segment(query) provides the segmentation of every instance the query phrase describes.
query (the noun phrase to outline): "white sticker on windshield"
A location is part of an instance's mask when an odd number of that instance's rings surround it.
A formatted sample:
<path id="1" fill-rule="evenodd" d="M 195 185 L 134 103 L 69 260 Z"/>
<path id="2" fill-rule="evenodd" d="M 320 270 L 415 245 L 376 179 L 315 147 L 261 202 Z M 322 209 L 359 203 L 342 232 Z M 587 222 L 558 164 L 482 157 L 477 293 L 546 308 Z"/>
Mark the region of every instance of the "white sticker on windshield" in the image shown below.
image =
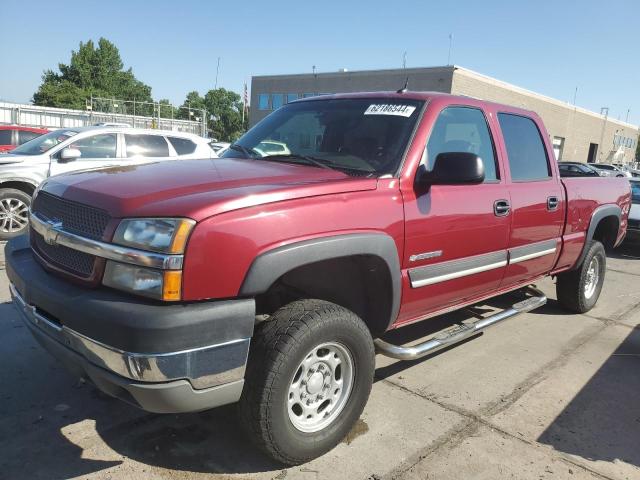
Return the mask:
<path id="1" fill-rule="evenodd" d="M 398 104 L 371 104 L 364 113 L 364 115 L 393 115 L 397 116 L 410 117 L 416 108 L 415 106 Z"/>

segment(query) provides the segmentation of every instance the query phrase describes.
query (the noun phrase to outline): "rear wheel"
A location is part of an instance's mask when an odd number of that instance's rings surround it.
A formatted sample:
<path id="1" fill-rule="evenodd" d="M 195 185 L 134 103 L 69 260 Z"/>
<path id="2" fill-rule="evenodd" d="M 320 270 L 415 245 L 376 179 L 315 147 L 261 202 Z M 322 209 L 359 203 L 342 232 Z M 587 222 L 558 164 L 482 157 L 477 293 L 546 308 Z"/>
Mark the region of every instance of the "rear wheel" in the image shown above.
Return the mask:
<path id="1" fill-rule="evenodd" d="M 574 270 L 560 274 L 557 278 L 556 289 L 558 300 L 561 305 L 568 310 L 577 313 L 584 313 L 590 310 L 596 303 L 599 297 L 605 277 L 606 265 L 606 255 L 604 247 L 599 241 L 591 241 L 584 259 L 580 267 Z"/>
<path id="2" fill-rule="evenodd" d="M 347 434 L 363 411 L 371 389 L 375 364 L 372 338 L 364 322 L 349 310 L 328 302 L 317 300 L 300 300 L 278 309 L 271 319 L 258 325 L 252 343 L 245 379 L 245 385 L 239 408 L 243 426 L 257 446 L 279 462 L 290 465 L 300 464 L 322 455 L 336 446 Z"/>
<path id="3" fill-rule="evenodd" d="M 26 232 L 28 223 L 29 208 L 31 204 L 31 197 L 26 193 L 16 189 L 8 188 L 0 189 L 0 241 L 4 241 L 22 234 Z"/>

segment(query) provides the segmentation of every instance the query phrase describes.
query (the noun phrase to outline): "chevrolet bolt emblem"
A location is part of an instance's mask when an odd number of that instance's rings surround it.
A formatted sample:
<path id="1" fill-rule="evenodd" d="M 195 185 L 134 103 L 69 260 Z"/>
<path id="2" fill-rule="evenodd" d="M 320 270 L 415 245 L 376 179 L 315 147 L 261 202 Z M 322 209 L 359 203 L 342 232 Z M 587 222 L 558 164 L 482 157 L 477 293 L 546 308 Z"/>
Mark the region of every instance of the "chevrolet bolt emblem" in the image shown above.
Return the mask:
<path id="1" fill-rule="evenodd" d="M 62 222 L 57 222 L 47 221 L 46 227 L 43 237 L 45 242 L 49 245 L 56 245 L 57 241 L 58 231 L 56 231 L 62 227 Z"/>

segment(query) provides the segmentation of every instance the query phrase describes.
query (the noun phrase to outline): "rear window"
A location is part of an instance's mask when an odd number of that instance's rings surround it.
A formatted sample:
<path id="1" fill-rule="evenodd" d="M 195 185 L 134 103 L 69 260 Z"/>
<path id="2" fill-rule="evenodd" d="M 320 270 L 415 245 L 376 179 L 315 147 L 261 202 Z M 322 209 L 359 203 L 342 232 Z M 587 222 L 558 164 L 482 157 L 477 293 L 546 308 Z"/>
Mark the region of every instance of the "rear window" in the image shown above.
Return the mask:
<path id="1" fill-rule="evenodd" d="M 21 145 L 29 141 L 42 135 L 43 134 L 35 132 L 27 131 L 18 131 L 18 144 Z"/>
<path id="2" fill-rule="evenodd" d="M 183 155 L 190 154 L 194 152 L 196 148 L 196 143 L 188 139 L 176 137 L 167 137 L 169 141 L 175 150 L 178 155 Z"/>
<path id="3" fill-rule="evenodd" d="M 500 113 L 498 117 L 506 146 L 512 181 L 530 181 L 548 179 L 551 175 L 547 155 L 541 135 L 534 121 L 529 118 L 517 115 Z"/>
<path id="4" fill-rule="evenodd" d="M 12 143 L 12 130 L 0 130 L 0 145 L 11 145 Z"/>
<path id="5" fill-rule="evenodd" d="M 159 135 L 133 135 L 125 134 L 126 152 L 127 157 L 169 157 L 169 150 L 168 145 L 164 137 Z"/>

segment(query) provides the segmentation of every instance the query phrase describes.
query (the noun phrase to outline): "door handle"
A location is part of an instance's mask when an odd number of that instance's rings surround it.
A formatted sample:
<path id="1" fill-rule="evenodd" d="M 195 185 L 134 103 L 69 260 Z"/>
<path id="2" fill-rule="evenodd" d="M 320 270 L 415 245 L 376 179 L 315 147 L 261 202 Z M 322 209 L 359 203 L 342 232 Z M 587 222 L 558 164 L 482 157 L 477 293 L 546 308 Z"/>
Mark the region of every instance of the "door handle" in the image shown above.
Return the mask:
<path id="1" fill-rule="evenodd" d="M 497 216 L 505 216 L 509 214 L 510 212 L 510 206 L 509 201 L 504 199 L 499 199 L 501 200 L 496 200 L 494 203 L 494 214 Z"/>
<path id="2" fill-rule="evenodd" d="M 553 211 L 557 210 L 559 203 L 559 198 L 555 196 L 551 196 L 547 198 L 547 210 L 552 211 Z"/>

